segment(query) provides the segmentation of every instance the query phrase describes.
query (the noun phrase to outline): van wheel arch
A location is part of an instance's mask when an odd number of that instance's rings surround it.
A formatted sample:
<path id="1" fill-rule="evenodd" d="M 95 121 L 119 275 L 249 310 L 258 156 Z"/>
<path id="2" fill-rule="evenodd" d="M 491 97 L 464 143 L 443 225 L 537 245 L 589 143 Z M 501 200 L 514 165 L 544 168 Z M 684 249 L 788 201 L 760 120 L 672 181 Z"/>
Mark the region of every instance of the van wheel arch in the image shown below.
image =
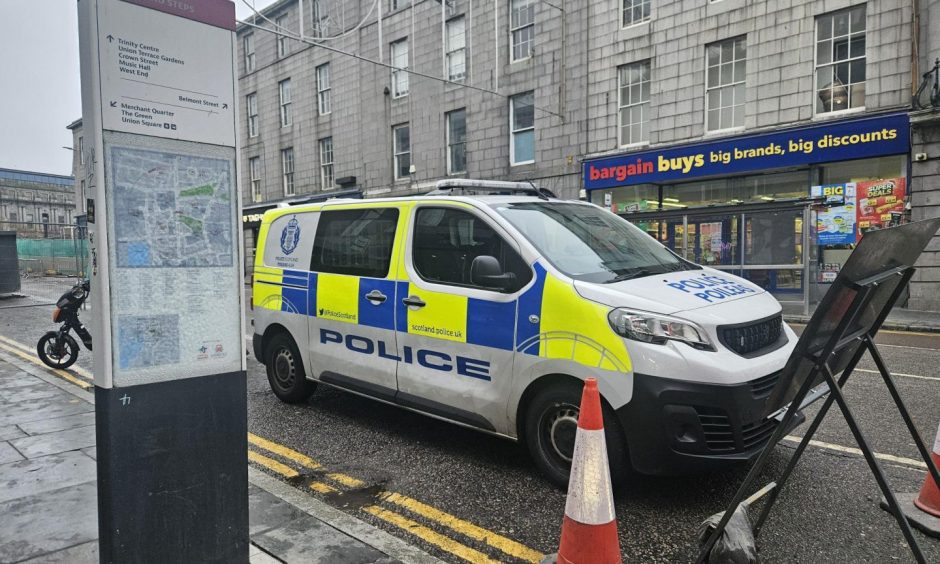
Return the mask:
<path id="1" fill-rule="evenodd" d="M 280 334 L 284 334 L 297 346 L 296 342 L 293 338 L 288 329 L 282 325 L 277 323 L 272 323 L 265 331 L 262 337 L 261 348 L 262 354 L 265 360 L 268 353 L 268 348 L 274 337 Z"/>
<path id="2" fill-rule="evenodd" d="M 306 372 L 303 366 L 303 360 L 296 342 L 288 330 L 280 325 L 272 325 L 265 332 L 262 338 L 263 363 L 265 367 L 268 381 L 274 394 L 282 401 L 289 403 L 301 403 L 307 401 L 316 389 L 316 383 L 306 379 Z"/>
<path id="3" fill-rule="evenodd" d="M 580 392 L 583 388 L 583 380 L 566 374 L 550 374 L 541 377 L 531 383 L 524 391 L 520 399 L 516 416 L 516 426 L 519 440 L 526 445 L 536 465 L 548 479 L 560 488 L 567 488 L 568 469 L 559 468 L 557 464 L 547 464 L 544 456 L 536 446 L 538 431 L 533 434 L 527 428 L 527 422 L 530 418 L 530 409 L 542 410 L 546 396 L 565 396 L 565 403 L 580 403 Z M 624 431 L 620 422 L 614 415 L 614 411 L 606 399 L 601 396 L 609 463 L 611 467 L 611 478 L 615 489 L 624 482 L 631 469 L 629 450 Z"/>

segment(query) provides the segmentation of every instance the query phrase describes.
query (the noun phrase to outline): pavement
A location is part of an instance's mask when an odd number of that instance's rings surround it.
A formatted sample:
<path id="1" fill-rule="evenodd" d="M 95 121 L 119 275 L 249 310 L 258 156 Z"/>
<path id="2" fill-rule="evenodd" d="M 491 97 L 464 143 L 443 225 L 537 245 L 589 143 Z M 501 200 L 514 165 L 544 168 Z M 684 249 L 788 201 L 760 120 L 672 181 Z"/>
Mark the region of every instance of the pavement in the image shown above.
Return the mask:
<path id="1" fill-rule="evenodd" d="M 95 418 L 92 392 L 60 378 L 68 372 L 47 370 L 9 352 L 0 352 L 0 537 L 0 563 L 99 563 L 96 479 Z M 249 505 L 250 563 L 259 564 L 282 562 L 407 563 L 433 564 L 438 560 L 399 539 L 356 518 L 339 511 L 255 469 L 249 467 Z"/>
<path id="2" fill-rule="evenodd" d="M 940 332 L 940 312 L 920 310 L 914 310 L 896 307 L 889 314 L 882 328 L 886 330 L 931 332 L 932 333 Z M 785 320 L 789 323 L 805 324 L 809 321 L 810 316 L 795 314 L 784 315 Z"/>

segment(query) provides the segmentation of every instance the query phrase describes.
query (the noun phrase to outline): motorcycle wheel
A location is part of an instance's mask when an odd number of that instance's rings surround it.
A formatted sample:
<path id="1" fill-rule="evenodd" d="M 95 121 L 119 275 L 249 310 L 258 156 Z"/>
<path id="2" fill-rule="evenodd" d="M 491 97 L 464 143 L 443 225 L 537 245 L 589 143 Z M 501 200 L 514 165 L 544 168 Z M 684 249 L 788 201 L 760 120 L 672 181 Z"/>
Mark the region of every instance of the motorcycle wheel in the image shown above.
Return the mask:
<path id="1" fill-rule="evenodd" d="M 57 351 L 56 341 L 57 333 L 50 331 L 44 335 L 39 341 L 37 345 L 37 352 L 41 360 L 48 366 L 52 368 L 63 369 L 67 368 L 76 362 L 79 351 L 79 346 L 72 336 L 67 334 L 63 337 L 61 345 Z"/>

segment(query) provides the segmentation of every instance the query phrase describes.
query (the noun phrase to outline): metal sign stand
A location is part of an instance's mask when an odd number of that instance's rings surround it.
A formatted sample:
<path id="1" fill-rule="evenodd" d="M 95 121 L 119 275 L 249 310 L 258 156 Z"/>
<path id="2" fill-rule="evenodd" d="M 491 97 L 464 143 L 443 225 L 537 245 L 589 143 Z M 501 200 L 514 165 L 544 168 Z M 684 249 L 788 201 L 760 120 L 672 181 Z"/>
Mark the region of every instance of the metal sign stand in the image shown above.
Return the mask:
<path id="1" fill-rule="evenodd" d="M 904 515 L 881 467 L 843 394 L 843 388 L 864 353 L 870 353 L 898 410 L 933 478 L 940 484 L 940 472 L 932 462 L 930 451 L 920 437 L 890 372 L 874 341 L 875 336 L 915 271 L 914 266 L 902 265 L 885 269 L 857 281 L 841 276 L 837 279 L 820 308 L 827 305 L 839 310 L 839 296 L 846 298 L 853 296 L 842 314 L 841 319 L 829 336 L 820 341 L 820 325 L 827 312 L 818 310 L 800 340 L 804 347 L 798 345 L 785 370 L 791 374 L 781 375 L 779 387 L 788 385 L 785 376 L 794 377 L 802 361 L 811 365 L 795 395 L 786 408 L 785 415 L 729 505 L 722 518 L 700 551 L 696 564 L 707 562 L 709 553 L 724 531 L 734 512 L 746 497 L 766 465 L 776 445 L 783 438 L 805 400 L 820 380 L 828 385 L 829 393 L 764 505 L 754 526 L 754 538 L 758 535 L 775 501 L 825 417 L 833 402 L 837 403 L 869 467 L 917 562 L 926 563 L 925 558 Z M 934 234 L 940 223 L 935 220 L 929 222 Z M 813 348 L 814 341 L 823 345 Z M 922 252 L 919 246 L 914 258 Z"/>

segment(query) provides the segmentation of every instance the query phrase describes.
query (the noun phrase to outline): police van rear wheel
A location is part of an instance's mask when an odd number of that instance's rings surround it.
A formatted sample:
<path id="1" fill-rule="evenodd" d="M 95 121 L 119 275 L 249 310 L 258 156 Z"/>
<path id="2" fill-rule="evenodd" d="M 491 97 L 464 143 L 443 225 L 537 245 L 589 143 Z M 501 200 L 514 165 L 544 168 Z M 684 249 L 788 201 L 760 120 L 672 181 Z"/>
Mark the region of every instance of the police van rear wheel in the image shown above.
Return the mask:
<path id="1" fill-rule="evenodd" d="M 526 414 L 525 429 L 525 439 L 532 458 L 538 468 L 553 484 L 563 489 L 567 489 L 574 446 L 582 389 L 581 385 L 573 382 L 546 388 L 537 393 L 530 403 Z M 616 486 L 629 471 L 626 438 L 611 408 L 603 402 L 606 443 L 612 482 Z"/>
<path id="2" fill-rule="evenodd" d="M 312 394 L 316 384 L 307 380 L 300 355 L 292 339 L 288 335 L 281 334 L 275 336 L 268 345 L 265 357 L 268 380 L 273 391 L 278 398 L 287 403 L 297 403 L 306 401 Z"/>

